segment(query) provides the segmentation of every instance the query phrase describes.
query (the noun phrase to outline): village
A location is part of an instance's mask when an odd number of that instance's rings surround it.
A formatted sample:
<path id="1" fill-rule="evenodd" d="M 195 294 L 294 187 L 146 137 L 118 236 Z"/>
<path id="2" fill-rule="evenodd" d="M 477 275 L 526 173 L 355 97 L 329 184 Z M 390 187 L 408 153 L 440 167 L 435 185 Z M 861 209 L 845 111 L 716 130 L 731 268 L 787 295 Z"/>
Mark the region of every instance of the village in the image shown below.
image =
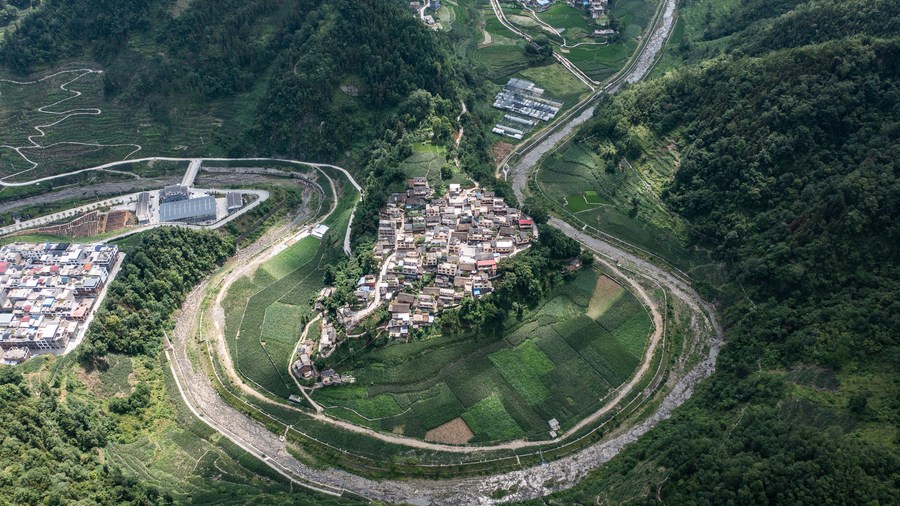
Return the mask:
<path id="1" fill-rule="evenodd" d="M 0 247 L 0 346 L 3 350 L 2 363 L 15 364 L 25 360 L 35 353 L 43 353 L 69 351 L 82 339 L 106 286 L 113 276 L 122 256 L 115 245 L 100 243 L 91 244 L 51 243 L 33 244 L 15 243 Z"/>
<path id="2" fill-rule="evenodd" d="M 535 230 L 533 221 L 490 191 L 484 191 L 478 187 L 464 189 L 458 184 L 449 184 L 446 196 L 436 197 L 423 176 L 407 180 L 407 193 L 392 194 L 379 220 L 378 237 L 374 250 L 375 259 L 383 263 L 380 281 L 369 275 L 363 279 L 356 294 L 360 304 L 369 304 L 377 296 L 389 302 L 390 319 L 387 330 L 391 338 L 407 338 L 411 330 L 432 325 L 441 310 L 458 306 L 464 297 L 480 298 L 493 290 L 491 280 L 497 277 L 498 261 L 530 246 Z M 353 313 L 345 310 L 343 314 L 350 317 Z"/>
<path id="3" fill-rule="evenodd" d="M 502 198 L 477 186 L 465 189 L 459 184 L 449 184 L 445 195 L 437 196 L 424 176 L 407 179 L 407 192 L 391 194 L 379 220 L 377 241 L 374 247 L 374 258 L 381 263 L 380 274 L 363 276 L 357 284 L 354 305 L 341 307 L 338 312 L 339 323 L 349 330 L 387 302 L 389 318 L 384 329 L 392 339 L 408 339 L 415 331 L 432 325 L 442 310 L 457 307 L 465 297 L 481 298 L 493 291 L 492 281 L 498 277 L 498 262 L 529 248 L 537 232 L 533 220 L 507 204 Z M 333 352 L 339 337 L 333 324 L 324 322 L 317 348 L 310 343 L 301 343 L 292 369 L 297 377 L 308 380 L 317 376 L 311 356 L 326 357 Z M 322 371 L 320 387 L 348 381 L 331 370 Z M 326 288 L 321 295 L 326 296 L 331 292 Z"/>

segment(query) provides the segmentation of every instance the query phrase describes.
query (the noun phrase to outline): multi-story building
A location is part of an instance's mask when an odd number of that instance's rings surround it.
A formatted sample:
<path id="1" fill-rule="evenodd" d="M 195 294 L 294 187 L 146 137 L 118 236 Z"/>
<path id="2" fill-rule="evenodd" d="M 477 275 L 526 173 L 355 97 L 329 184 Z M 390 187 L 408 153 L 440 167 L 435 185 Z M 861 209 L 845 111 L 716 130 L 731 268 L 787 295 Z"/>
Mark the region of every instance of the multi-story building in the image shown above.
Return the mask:
<path id="1" fill-rule="evenodd" d="M 97 299 L 121 256 L 116 245 L 102 244 L 45 243 L 39 244 L 15 243 L 0 247 L 0 348 L 26 347 L 32 350 L 57 350 L 65 348 L 71 339 L 85 330 L 84 326 L 95 307 Z"/>

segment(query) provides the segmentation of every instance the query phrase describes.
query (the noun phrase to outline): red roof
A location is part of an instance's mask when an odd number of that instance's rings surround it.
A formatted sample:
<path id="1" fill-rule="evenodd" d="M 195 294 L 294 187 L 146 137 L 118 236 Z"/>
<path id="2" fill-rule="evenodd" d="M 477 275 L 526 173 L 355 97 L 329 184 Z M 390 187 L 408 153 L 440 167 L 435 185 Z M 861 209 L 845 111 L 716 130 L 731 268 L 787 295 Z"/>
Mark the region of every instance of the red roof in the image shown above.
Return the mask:
<path id="1" fill-rule="evenodd" d="M 0 262 L 0 274 L 1 274 L 5 273 L 8 268 L 9 264 L 9 262 L 3 261 L 4 262 Z"/>
<path id="2" fill-rule="evenodd" d="M 520 227 L 523 226 L 531 226 L 533 225 L 533 221 L 530 219 L 519 219 L 519 221 L 518 222 Z"/>
<path id="3" fill-rule="evenodd" d="M 477 261 L 477 265 L 480 267 L 487 266 L 496 266 L 497 264 L 496 260 L 490 259 L 488 260 L 481 260 Z"/>
<path id="4" fill-rule="evenodd" d="M 53 265 L 51 266 L 50 267 L 50 272 L 53 273 L 58 272 L 60 269 L 59 265 Z"/>

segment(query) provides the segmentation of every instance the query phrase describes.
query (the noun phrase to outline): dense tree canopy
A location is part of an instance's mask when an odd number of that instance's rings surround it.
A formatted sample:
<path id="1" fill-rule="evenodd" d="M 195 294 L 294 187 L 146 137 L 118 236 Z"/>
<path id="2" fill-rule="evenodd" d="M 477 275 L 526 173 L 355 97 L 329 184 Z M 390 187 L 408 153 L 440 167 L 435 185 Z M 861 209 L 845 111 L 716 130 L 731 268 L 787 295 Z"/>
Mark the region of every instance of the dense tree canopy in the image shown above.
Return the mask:
<path id="1" fill-rule="evenodd" d="M 100 357 L 109 352 L 132 354 L 153 353 L 159 351 L 163 331 L 168 327 L 171 316 L 181 304 L 185 296 L 199 280 L 234 253 L 233 242 L 214 232 L 196 231 L 173 227 L 164 227 L 142 234 L 138 242 L 130 247 L 120 271 L 109 287 L 107 297 L 92 324 L 79 353 L 86 358 Z"/>
<path id="2" fill-rule="evenodd" d="M 0 475 L 0 503 L 25 505 L 68 504 L 139 504 L 143 505 L 171 503 L 172 499 L 152 487 L 138 483 L 134 478 L 124 478 L 118 470 L 109 467 L 99 456 L 98 449 L 104 447 L 115 425 L 96 403 L 72 395 L 60 397 L 59 385 L 41 384 L 38 392 L 32 391 L 22 374 L 10 366 L 0 366 L 0 462 L 4 463 Z"/>
<path id="3" fill-rule="evenodd" d="M 666 195 L 670 205 L 692 223 L 697 237 L 735 265 L 735 271 L 758 307 L 741 321 L 742 334 L 780 346 L 779 356 L 789 361 L 806 357 L 838 368 L 852 355 L 873 356 L 896 344 L 896 328 L 900 328 L 897 271 L 900 237 L 900 182 L 897 165 L 900 101 L 898 82 L 900 43 L 853 40 L 776 53 L 760 58 L 724 59 L 647 84 L 624 95 L 603 108 L 594 130 L 616 139 L 628 136 L 629 125 L 651 126 L 661 137 L 674 135 L 684 140 L 681 165 Z"/>
<path id="4" fill-rule="evenodd" d="M 726 326 L 726 341 L 715 373 L 674 417 L 628 448 L 605 469 L 557 500 L 564 502 L 603 502 L 604 497 L 656 503 L 741 504 L 895 503 L 900 497 L 895 479 L 900 468 L 895 428 L 898 424 L 897 369 L 900 320 L 900 177 L 897 162 L 900 151 L 900 39 L 896 38 L 897 2 L 744 2 L 702 26 L 706 38 L 718 43 L 699 48 L 685 60 L 706 56 L 715 48 L 725 48 L 724 54 L 630 88 L 602 104 L 584 135 L 606 137 L 629 159 L 644 156 L 641 134 L 678 146 L 681 162 L 663 195 L 665 203 L 689 222 L 693 241 L 707 247 L 726 263 L 741 292 L 725 299 L 720 318 Z M 850 385 L 809 386 L 789 372 L 803 369 L 852 380 Z M 868 402 L 877 395 L 879 407 Z"/>

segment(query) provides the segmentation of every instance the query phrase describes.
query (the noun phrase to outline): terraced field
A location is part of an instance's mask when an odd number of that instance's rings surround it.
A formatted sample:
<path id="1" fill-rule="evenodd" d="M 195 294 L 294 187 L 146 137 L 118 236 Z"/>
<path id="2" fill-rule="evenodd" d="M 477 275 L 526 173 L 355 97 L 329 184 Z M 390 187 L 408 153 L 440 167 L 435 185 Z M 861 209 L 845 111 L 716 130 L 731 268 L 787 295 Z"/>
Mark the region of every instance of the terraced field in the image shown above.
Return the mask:
<path id="1" fill-rule="evenodd" d="M 290 483 L 271 469 L 195 418 L 183 404 L 171 378 L 165 379 L 169 399 L 173 402 L 168 406 L 169 412 L 133 441 L 112 443 L 105 449 L 105 457 L 122 469 L 125 476 L 139 479 L 143 483 L 157 487 L 179 504 L 239 505 L 263 501 L 268 504 L 348 504 L 348 501 L 317 496 L 312 497 L 293 494 Z M 106 390 L 114 388 L 106 382 L 112 378 L 102 375 L 102 388 Z"/>
<path id="2" fill-rule="evenodd" d="M 601 81 L 612 76 L 622 68 L 636 49 L 640 38 L 655 13 L 658 3 L 651 0 L 622 0 L 612 4 L 611 15 L 619 20 L 624 29 L 620 40 L 608 44 L 596 44 L 599 41 L 587 36 L 595 29 L 600 27 L 573 8 L 563 4 L 557 4 L 547 11 L 539 14 L 540 18 L 561 32 L 568 46 L 577 46 L 557 49 L 592 79 Z"/>
<path id="3" fill-rule="evenodd" d="M 0 75 L 0 122 L 3 126 L 3 135 L 0 139 L 0 177 L 10 181 L 25 181 L 119 160 L 144 156 L 182 156 L 186 154 L 216 156 L 224 153 L 209 152 L 214 132 L 222 132 L 222 122 L 186 99 L 164 105 L 143 103 L 131 105 L 109 99 L 104 95 L 103 73 L 97 69 L 81 69 L 65 67 L 30 76 Z M 240 107 L 230 103 L 221 103 L 222 108 Z"/>
<path id="4" fill-rule="evenodd" d="M 356 385 L 317 389 L 312 396 L 332 415 L 387 432 L 422 438 L 429 431 L 460 417 L 475 435 L 469 442 L 496 442 L 522 438 L 549 439 L 547 420 L 557 418 L 565 429 L 598 408 L 606 394 L 627 380 L 637 366 L 652 327 L 648 313 L 634 296 L 597 270 L 585 270 L 557 290 L 541 307 L 525 312 L 520 321 L 512 317 L 503 336 L 443 335 L 409 343 L 400 342 L 354 353 L 340 350 L 328 362 L 340 372 L 349 372 L 357 378 Z M 592 310 L 596 318 L 586 316 Z"/>
<path id="5" fill-rule="evenodd" d="M 471 182 L 463 172 L 450 164 L 449 166 L 453 175 L 449 180 L 443 180 L 441 176 L 441 168 L 448 165 L 446 148 L 428 143 L 417 143 L 413 144 L 413 154 L 399 165 L 408 178 L 417 177 L 426 177 L 432 187 L 437 187 L 440 182 L 445 184 L 456 183 L 470 186 Z"/>
<path id="6" fill-rule="evenodd" d="M 325 249 L 319 239 L 307 237 L 286 249 L 260 266 L 251 277 L 245 277 L 234 283 L 223 303 L 225 311 L 225 333 L 230 353 L 239 372 L 272 394 L 283 398 L 298 392 L 287 372 L 287 366 L 302 328 L 301 319 L 311 315 L 310 300 L 322 286 L 321 258 Z"/>
<path id="7" fill-rule="evenodd" d="M 610 157 L 612 147 L 606 139 L 579 137 L 545 158 L 535 175 L 544 196 L 559 206 L 558 211 L 569 213 L 583 223 L 649 251 L 654 252 L 684 271 L 701 274 L 711 280 L 724 281 L 724 273 L 720 264 L 711 260 L 707 253 L 687 246 L 687 223 L 669 211 L 659 196 L 672 175 L 678 159 L 667 142 L 656 139 L 640 139 L 649 146 L 640 160 L 632 162 L 623 161 L 620 156 Z M 580 193 L 572 194 L 573 189 L 579 189 Z"/>

